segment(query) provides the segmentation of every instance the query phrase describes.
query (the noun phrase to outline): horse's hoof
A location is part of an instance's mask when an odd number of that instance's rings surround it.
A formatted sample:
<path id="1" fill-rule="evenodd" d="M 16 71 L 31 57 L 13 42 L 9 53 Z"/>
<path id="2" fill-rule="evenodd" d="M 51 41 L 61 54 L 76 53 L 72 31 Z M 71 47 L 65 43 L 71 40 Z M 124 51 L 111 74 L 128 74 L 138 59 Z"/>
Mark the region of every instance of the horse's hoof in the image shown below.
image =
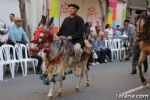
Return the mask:
<path id="1" fill-rule="evenodd" d="M 87 81 L 86 86 L 87 87 L 91 86 L 90 85 Z"/>
<path id="2" fill-rule="evenodd" d="M 53 100 L 53 96 L 48 96 L 48 100 Z"/>
<path id="3" fill-rule="evenodd" d="M 66 76 L 64 76 L 63 75 L 62 80 L 65 80 L 66 78 Z"/>
<path id="4" fill-rule="evenodd" d="M 53 100 L 53 95 L 51 93 L 47 93 L 49 94 L 46 96 L 48 96 L 48 100 Z"/>
<path id="5" fill-rule="evenodd" d="M 147 86 L 147 82 L 146 81 L 142 83 L 144 85 L 142 86 Z"/>
<path id="6" fill-rule="evenodd" d="M 146 87 L 149 88 L 150 88 L 150 84 L 148 83 Z"/>
<path id="7" fill-rule="evenodd" d="M 75 88 L 78 93 L 79 91 L 79 87 L 77 87 Z"/>
<path id="8" fill-rule="evenodd" d="M 62 92 L 57 92 L 56 96 L 58 97 L 62 96 Z"/>
<path id="9" fill-rule="evenodd" d="M 80 75 L 78 73 L 74 73 L 77 78 L 79 78 Z"/>
<path id="10" fill-rule="evenodd" d="M 145 88 L 150 88 L 150 84 L 148 82 L 147 85 L 146 84 Z"/>

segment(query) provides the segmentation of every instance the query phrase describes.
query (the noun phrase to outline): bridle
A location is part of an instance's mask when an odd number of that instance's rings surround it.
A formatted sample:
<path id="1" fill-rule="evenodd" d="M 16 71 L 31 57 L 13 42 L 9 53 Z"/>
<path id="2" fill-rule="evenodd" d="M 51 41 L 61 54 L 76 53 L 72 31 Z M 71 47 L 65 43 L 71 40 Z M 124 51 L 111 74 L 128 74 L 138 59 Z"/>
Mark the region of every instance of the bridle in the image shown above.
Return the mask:
<path id="1" fill-rule="evenodd" d="M 63 49 L 62 51 L 63 44 L 61 43 L 57 53 L 55 57 L 53 58 L 51 58 L 49 54 L 50 50 L 48 52 L 46 55 L 47 58 L 50 64 L 57 64 L 56 61 L 59 57 L 60 56 L 64 55 L 63 54 Z M 53 42 L 56 41 L 60 41 L 58 40 L 53 40 Z"/>
<path id="2" fill-rule="evenodd" d="M 143 13 L 144 14 L 140 14 L 137 18 L 135 23 L 137 23 L 135 24 L 139 26 L 136 26 L 139 28 L 135 30 L 137 31 L 136 32 L 139 37 L 141 37 L 142 40 L 146 40 L 149 39 L 150 31 L 149 24 L 150 26 L 150 15 Z M 141 25 L 142 23 L 142 19 L 144 22 L 143 26 Z M 140 21 L 139 22 L 139 23 L 136 22 Z M 142 28 L 142 33 L 141 31 Z"/>

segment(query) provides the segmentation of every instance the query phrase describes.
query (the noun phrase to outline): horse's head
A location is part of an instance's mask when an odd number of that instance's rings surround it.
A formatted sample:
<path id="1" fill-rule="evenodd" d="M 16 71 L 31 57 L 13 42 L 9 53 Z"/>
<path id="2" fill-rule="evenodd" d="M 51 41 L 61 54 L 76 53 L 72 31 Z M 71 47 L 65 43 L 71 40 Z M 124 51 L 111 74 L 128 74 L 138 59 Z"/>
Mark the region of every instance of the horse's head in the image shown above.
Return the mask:
<path id="1" fill-rule="evenodd" d="M 33 48 L 34 52 L 35 50 L 37 54 L 40 50 L 41 50 L 45 48 L 50 46 L 50 44 L 53 40 L 54 34 L 52 30 L 52 27 L 51 26 L 53 22 L 53 18 L 49 19 L 51 18 L 46 17 L 47 23 L 46 22 L 45 26 L 36 28 L 36 30 L 34 32 L 34 38 L 32 42 L 31 40 L 31 48 Z"/>
<path id="2" fill-rule="evenodd" d="M 150 22 L 150 15 L 148 15 L 145 13 L 141 14 L 140 14 L 136 20 L 136 24 L 135 22 L 136 26 L 136 31 L 138 34 L 141 33 L 139 34 L 144 33 L 145 34 L 150 33 L 150 26 L 149 28 Z"/>
<path id="3" fill-rule="evenodd" d="M 39 44 L 41 42 L 43 37 L 44 37 L 44 32 L 45 32 L 44 28 L 37 28 L 34 32 L 34 40 L 38 42 Z"/>

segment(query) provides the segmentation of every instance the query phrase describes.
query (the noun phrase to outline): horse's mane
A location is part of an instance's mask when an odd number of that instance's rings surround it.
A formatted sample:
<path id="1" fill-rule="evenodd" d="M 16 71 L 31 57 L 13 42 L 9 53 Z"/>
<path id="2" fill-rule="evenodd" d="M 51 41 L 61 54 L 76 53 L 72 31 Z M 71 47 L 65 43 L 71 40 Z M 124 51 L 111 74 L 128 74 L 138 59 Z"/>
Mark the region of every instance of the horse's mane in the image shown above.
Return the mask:
<path id="1" fill-rule="evenodd" d="M 136 32 L 138 37 L 138 41 L 143 40 L 149 40 L 150 38 L 150 26 L 149 28 L 150 24 L 150 15 L 149 15 L 146 13 L 141 13 L 143 14 L 139 14 L 135 19 L 135 22 L 137 27 L 137 31 Z"/>

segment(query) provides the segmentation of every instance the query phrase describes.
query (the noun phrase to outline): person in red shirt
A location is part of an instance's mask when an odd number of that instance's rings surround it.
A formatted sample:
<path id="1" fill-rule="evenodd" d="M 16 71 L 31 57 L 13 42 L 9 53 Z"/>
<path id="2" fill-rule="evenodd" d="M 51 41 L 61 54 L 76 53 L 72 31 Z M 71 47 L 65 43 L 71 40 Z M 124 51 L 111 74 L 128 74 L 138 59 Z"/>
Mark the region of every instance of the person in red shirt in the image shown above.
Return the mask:
<path id="1" fill-rule="evenodd" d="M 99 22 L 98 20 L 96 26 L 95 24 L 95 28 L 97 35 L 100 31 L 101 27 Z"/>

